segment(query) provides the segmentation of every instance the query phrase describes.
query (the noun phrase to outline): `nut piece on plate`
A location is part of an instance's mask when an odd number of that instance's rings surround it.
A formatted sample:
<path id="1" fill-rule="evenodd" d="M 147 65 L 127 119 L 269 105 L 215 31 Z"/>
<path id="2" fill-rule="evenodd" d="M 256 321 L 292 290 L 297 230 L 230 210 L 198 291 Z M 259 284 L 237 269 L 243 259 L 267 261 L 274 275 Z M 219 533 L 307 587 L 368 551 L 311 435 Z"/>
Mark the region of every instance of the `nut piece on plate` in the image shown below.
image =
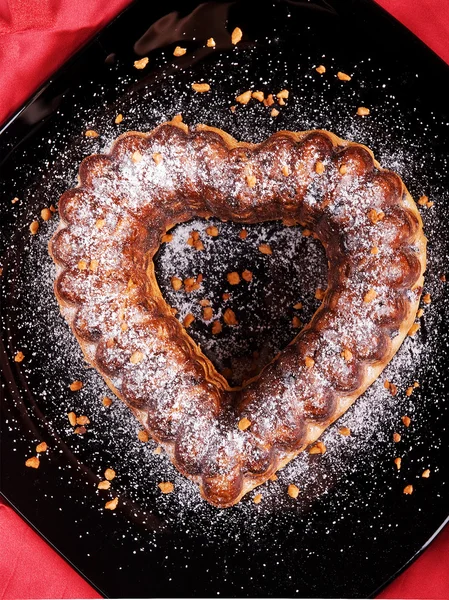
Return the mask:
<path id="1" fill-rule="evenodd" d="M 236 27 L 233 31 L 231 35 L 231 41 L 233 45 L 235 45 L 239 43 L 241 41 L 243 34 L 242 30 L 238 27 Z"/>
<path id="2" fill-rule="evenodd" d="M 145 68 L 147 65 L 149 61 L 149 58 L 147 57 L 143 57 L 142 59 L 134 61 L 134 66 L 135 68 L 140 70 Z"/>

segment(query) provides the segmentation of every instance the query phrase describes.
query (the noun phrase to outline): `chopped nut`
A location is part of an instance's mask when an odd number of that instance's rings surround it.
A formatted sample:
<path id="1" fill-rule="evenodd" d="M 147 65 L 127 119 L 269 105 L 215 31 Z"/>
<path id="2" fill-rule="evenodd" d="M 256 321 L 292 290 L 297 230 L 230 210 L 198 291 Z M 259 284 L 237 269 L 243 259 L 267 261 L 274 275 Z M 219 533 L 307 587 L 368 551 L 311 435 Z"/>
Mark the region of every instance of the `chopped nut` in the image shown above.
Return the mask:
<path id="1" fill-rule="evenodd" d="M 324 443 L 320 441 L 310 448 L 309 449 L 309 454 L 324 454 L 326 451 L 326 447 Z"/>
<path id="2" fill-rule="evenodd" d="M 280 111 L 275 108 L 274 107 L 271 111 L 270 115 L 274 118 L 278 116 Z"/>
<path id="3" fill-rule="evenodd" d="M 339 428 L 338 432 L 342 435 L 346 437 L 351 435 L 351 431 L 349 427 L 345 426 L 343 426 Z"/>
<path id="4" fill-rule="evenodd" d="M 255 176 L 253 175 L 247 175 L 246 178 L 247 185 L 252 188 L 255 187 L 257 181 Z"/>
<path id="5" fill-rule="evenodd" d="M 273 482 L 278 480 L 278 477 L 274 472 L 269 478 L 270 481 L 274 481 Z"/>
<path id="6" fill-rule="evenodd" d="M 441 274 L 439 278 L 441 282 L 445 283 L 447 280 L 446 276 L 445 274 Z"/>
<path id="7" fill-rule="evenodd" d="M 404 494 L 409 495 L 413 493 L 413 487 L 412 485 L 408 485 L 404 488 L 403 492 Z"/>
<path id="8" fill-rule="evenodd" d="M 86 270 L 88 266 L 87 261 L 83 259 L 79 261 L 77 266 L 79 270 Z"/>
<path id="9" fill-rule="evenodd" d="M 402 458 L 398 457 L 394 459 L 394 463 L 398 471 L 401 469 Z"/>
<path id="10" fill-rule="evenodd" d="M 389 388 L 389 390 L 392 396 L 396 396 L 398 391 L 397 387 L 394 383 L 390 383 Z"/>
<path id="11" fill-rule="evenodd" d="M 409 386 L 406 390 L 405 393 L 407 397 L 411 396 L 414 390 L 414 387 L 413 386 Z"/>
<path id="12" fill-rule="evenodd" d="M 83 382 L 78 380 L 74 380 L 69 386 L 70 390 L 73 391 L 79 391 L 83 386 Z"/>
<path id="13" fill-rule="evenodd" d="M 107 407 L 111 406 L 112 402 L 112 399 L 108 397 L 104 397 L 102 401 L 102 404 L 106 407 Z"/>
<path id="14" fill-rule="evenodd" d="M 315 172 L 318 174 L 323 174 L 325 170 L 325 166 L 323 162 L 319 161 L 317 161 L 315 165 Z"/>
<path id="15" fill-rule="evenodd" d="M 192 88 L 195 92 L 199 93 L 202 93 L 210 91 L 210 85 L 207 83 L 194 83 L 192 84 Z"/>
<path id="16" fill-rule="evenodd" d="M 202 241 L 200 240 L 196 240 L 195 242 L 194 240 L 193 246 L 197 251 L 201 251 L 204 250 L 204 245 Z"/>
<path id="17" fill-rule="evenodd" d="M 414 323 L 410 328 L 408 332 L 408 336 L 414 336 L 420 328 L 420 324 L 418 323 Z"/>
<path id="18" fill-rule="evenodd" d="M 295 328 L 300 328 L 302 327 L 302 323 L 300 319 L 296 316 L 295 315 L 292 319 L 292 327 Z"/>
<path id="19" fill-rule="evenodd" d="M 40 464 L 40 460 L 38 456 L 35 456 L 30 458 L 25 461 L 25 466 L 28 467 L 36 469 L 38 468 Z"/>
<path id="20" fill-rule="evenodd" d="M 14 359 L 14 361 L 19 363 L 23 361 L 25 357 L 22 351 L 18 351 L 15 356 Z"/>
<path id="21" fill-rule="evenodd" d="M 315 292 L 315 298 L 318 300 L 322 300 L 325 296 L 325 290 L 321 289 L 322 288 L 317 288 Z"/>
<path id="22" fill-rule="evenodd" d="M 232 272 L 227 274 L 227 278 L 228 282 L 232 285 L 236 285 L 240 283 L 240 277 L 238 273 L 236 272 Z"/>
<path id="23" fill-rule="evenodd" d="M 163 158 L 161 153 L 153 153 L 152 156 L 152 158 L 156 165 L 158 165 L 162 163 Z"/>
<path id="24" fill-rule="evenodd" d="M 160 455 L 162 451 L 162 450 L 161 446 L 158 446 L 154 449 L 153 454 L 158 455 Z"/>
<path id="25" fill-rule="evenodd" d="M 232 113 L 235 113 L 237 108 L 237 105 L 233 105 L 229 107 L 231 108 L 230 109 Z"/>
<path id="26" fill-rule="evenodd" d="M 265 98 L 263 102 L 265 107 L 266 105 L 267 107 L 271 106 L 275 103 L 274 99 L 273 94 L 269 94 L 266 99 Z"/>
<path id="27" fill-rule="evenodd" d="M 187 51 L 186 48 L 183 48 L 179 46 L 175 46 L 177 47 L 174 49 L 173 55 L 176 57 L 179 57 L 185 55 Z"/>
<path id="28" fill-rule="evenodd" d="M 95 259 L 94 259 L 90 261 L 89 268 L 92 272 L 94 272 L 98 269 L 99 263 L 99 261 Z"/>
<path id="29" fill-rule="evenodd" d="M 45 208 L 41 210 L 41 217 L 44 221 L 48 221 L 52 216 L 52 213 L 49 208 Z"/>
<path id="30" fill-rule="evenodd" d="M 47 451 L 48 447 L 47 443 L 45 442 L 40 442 L 36 447 L 36 452 L 38 453 L 42 453 Z"/>
<path id="31" fill-rule="evenodd" d="M 252 94 L 250 90 L 247 91 L 237 96 L 235 99 L 238 103 L 246 105 L 250 101 L 251 97 Z"/>
<path id="32" fill-rule="evenodd" d="M 90 421 L 88 417 L 83 415 L 76 418 L 76 424 L 81 425 L 85 425 L 90 423 Z"/>
<path id="33" fill-rule="evenodd" d="M 377 296 L 378 295 L 376 291 L 377 290 L 375 290 L 371 288 L 364 296 L 363 300 L 365 303 L 369 303 L 374 300 Z"/>
<path id="34" fill-rule="evenodd" d="M 95 227 L 99 230 L 103 229 L 103 228 L 105 224 L 105 219 L 97 219 L 95 225 Z"/>
<path id="35" fill-rule="evenodd" d="M 207 321 L 211 320 L 213 316 L 213 310 L 210 306 L 208 307 L 203 308 L 203 319 Z"/>
<path id="36" fill-rule="evenodd" d="M 181 289 L 182 285 L 182 281 L 180 278 L 176 277 L 172 277 L 171 280 L 171 285 L 172 287 L 175 291 L 179 291 Z"/>
<path id="37" fill-rule="evenodd" d="M 262 495 L 263 494 L 259 493 L 254 496 L 253 501 L 256 504 L 260 504 L 260 503 L 262 499 Z"/>
<path id="38" fill-rule="evenodd" d="M 293 308 L 297 310 L 299 310 L 303 308 L 303 304 L 302 302 L 298 302 L 292 306 L 294 307 Z"/>
<path id="39" fill-rule="evenodd" d="M 304 237 L 308 237 L 312 235 L 312 234 L 311 230 L 306 228 L 302 230 L 302 234 Z"/>
<path id="40" fill-rule="evenodd" d="M 206 234 L 212 237 L 216 237 L 219 235 L 219 231 L 217 227 L 215 226 L 210 226 L 206 228 Z"/>
<path id="41" fill-rule="evenodd" d="M 426 293 L 423 297 L 423 302 L 426 304 L 430 304 L 431 302 L 431 297 L 430 293 Z"/>
<path id="42" fill-rule="evenodd" d="M 282 90 L 276 94 L 276 96 L 278 99 L 282 99 L 284 100 L 289 98 L 289 91 L 285 89 Z"/>
<path id="43" fill-rule="evenodd" d="M 357 115 L 360 116 L 368 116 L 370 113 L 370 109 L 365 107 L 361 107 L 363 106 L 357 108 Z"/>
<path id="44" fill-rule="evenodd" d="M 194 322 L 195 318 L 193 314 L 192 313 L 188 313 L 185 317 L 183 321 L 183 324 L 185 328 L 188 328 Z"/>
<path id="45" fill-rule="evenodd" d="M 236 27 L 233 31 L 231 35 L 231 41 L 233 45 L 235 45 L 239 43 L 241 41 L 243 34 L 242 30 L 238 27 Z"/>
<path id="46" fill-rule="evenodd" d="M 285 164 L 282 168 L 282 172 L 285 177 L 286 175 L 286 177 L 290 175 L 290 170 L 288 166 L 286 165 Z"/>
<path id="47" fill-rule="evenodd" d="M 288 494 L 291 498 L 296 499 L 299 495 L 300 491 L 298 487 L 297 486 L 293 484 L 289 484 L 287 491 Z"/>
<path id="48" fill-rule="evenodd" d="M 71 411 L 73 412 L 68 413 L 67 417 L 68 417 L 69 422 L 71 426 L 75 426 L 76 424 L 76 416 L 75 412 Z"/>
<path id="49" fill-rule="evenodd" d="M 132 162 L 136 164 L 142 161 L 143 157 L 140 151 L 139 150 L 135 150 L 137 151 L 134 151 L 131 157 Z"/>
<path id="50" fill-rule="evenodd" d="M 207 299 L 201 299 L 199 302 L 200 305 L 204 307 L 210 306 L 210 301 Z"/>
<path id="51" fill-rule="evenodd" d="M 399 433 L 395 432 L 393 434 L 393 440 L 396 444 L 397 443 L 401 441 L 401 435 Z"/>
<path id="52" fill-rule="evenodd" d="M 174 486 L 172 482 L 162 482 L 157 485 L 163 494 L 168 494 L 174 491 Z"/>
<path id="53" fill-rule="evenodd" d="M 263 102 L 264 100 L 264 93 L 261 91 L 256 91 L 252 92 L 252 97 L 260 102 Z"/>
<path id="54" fill-rule="evenodd" d="M 350 81 L 352 77 L 343 72 L 339 71 L 337 74 L 337 78 L 342 81 Z"/>
<path id="55" fill-rule="evenodd" d="M 377 246 L 373 246 L 370 250 L 370 253 L 373 255 L 377 255 L 379 251 L 379 250 Z"/>
<path id="56" fill-rule="evenodd" d="M 223 319 L 226 324 L 230 326 L 236 326 L 238 323 L 236 316 L 233 310 L 229 308 L 227 308 L 224 313 L 223 315 Z"/>
<path id="57" fill-rule="evenodd" d="M 115 499 L 109 501 L 105 503 L 105 509 L 110 510 L 112 510 L 111 511 L 116 509 L 118 504 L 118 497 L 113 498 Z"/>
<path id="58" fill-rule="evenodd" d="M 143 57 L 142 59 L 134 61 L 134 67 L 137 69 L 144 69 L 147 65 L 149 61 L 149 58 L 147 57 Z"/>
<path id="59" fill-rule="evenodd" d="M 99 133 L 94 130 L 88 130 L 85 132 L 85 136 L 91 138 L 95 138 L 99 137 Z"/>
<path id="60" fill-rule="evenodd" d="M 99 482 L 97 487 L 101 490 L 105 490 L 109 489 L 111 485 L 109 481 L 103 480 Z"/>
<path id="61" fill-rule="evenodd" d="M 341 175 L 345 175 L 347 172 L 347 166 L 344 164 L 342 164 L 339 168 L 339 172 Z"/>
<path id="62" fill-rule="evenodd" d="M 416 314 L 416 318 L 421 318 L 424 314 L 424 310 L 425 309 L 422 308 L 418 309 L 418 310 Z"/>
<path id="63" fill-rule="evenodd" d="M 424 206 L 429 202 L 429 198 L 425 195 L 424 195 L 420 197 L 417 202 L 419 205 Z"/>
<path id="64" fill-rule="evenodd" d="M 327 71 L 326 70 L 325 66 L 321 65 L 320 65 L 315 69 L 319 74 L 323 74 Z"/>
<path id="65" fill-rule="evenodd" d="M 427 469 L 423 471 L 422 476 L 424 478 L 429 478 L 430 474 L 430 471 L 431 470 Z"/>
<path id="66" fill-rule="evenodd" d="M 81 435 L 85 434 L 87 430 L 86 429 L 84 426 L 77 426 L 76 428 L 75 426 L 74 433 L 80 435 Z"/>
<path id="67" fill-rule="evenodd" d="M 229 299 L 231 296 L 231 294 L 229 293 L 224 293 L 223 292 L 222 297 L 224 301 L 230 300 Z"/>
<path id="68" fill-rule="evenodd" d="M 145 443 L 149 441 L 149 436 L 148 432 L 144 430 L 140 430 L 137 435 L 137 436 L 139 440 L 140 441 Z"/>
<path id="69" fill-rule="evenodd" d="M 172 123 L 176 124 L 177 123 L 182 123 L 183 121 L 183 119 L 182 114 L 178 113 L 180 114 L 175 115 L 172 120 Z"/>
<path id="70" fill-rule="evenodd" d="M 243 229 L 239 232 L 239 237 L 242 239 L 247 239 L 245 238 L 249 235 L 248 234 L 247 230 Z"/>
<path id="71" fill-rule="evenodd" d="M 242 273 L 242 277 L 245 281 L 249 282 L 252 281 L 253 277 L 253 273 L 252 272 L 248 270 L 244 270 Z"/>
<path id="72" fill-rule="evenodd" d="M 345 348 L 341 353 L 341 357 L 348 361 L 348 362 L 352 360 L 353 356 L 352 352 L 349 349 Z"/>
<path id="73" fill-rule="evenodd" d="M 239 430 L 243 431 L 247 429 L 251 426 L 251 421 L 246 417 L 244 417 L 239 421 L 238 426 Z"/>
<path id="74" fill-rule="evenodd" d="M 206 43 L 207 47 L 215 48 L 214 47 L 216 46 L 216 42 L 215 42 L 214 38 L 209 38 Z"/>
<path id="75" fill-rule="evenodd" d="M 315 362 L 315 361 L 312 357 L 308 356 L 306 356 L 304 360 L 305 365 L 307 368 L 311 368 L 314 366 Z"/>
<path id="76" fill-rule="evenodd" d="M 220 322 L 220 321 L 217 320 L 212 323 L 211 333 L 215 335 L 222 332 L 222 326 Z"/>
<path id="77" fill-rule="evenodd" d="M 380 221 L 385 217 L 385 213 L 383 211 L 379 211 L 379 212 L 374 208 L 369 210 L 368 215 L 369 220 L 374 224 L 375 224 Z"/>
<path id="78" fill-rule="evenodd" d="M 409 427 L 411 423 L 411 421 L 410 417 L 406 416 L 402 416 L 401 419 L 405 427 Z"/>
<path id="79" fill-rule="evenodd" d="M 19 200 L 19 198 L 18 197 L 14 197 L 11 201 L 12 204 L 14 204 L 18 202 Z"/>
<path id="80" fill-rule="evenodd" d="M 106 480 L 111 481 L 116 477 L 116 475 L 115 471 L 111 468 L 107 468 L 104 473 L 104 476 Z"/>
<path id="81" fill-rule="evenodd" d="M 173 239 L 173 235 L 171 234 L 164 234 L 161 238 L 161 242 L 164 243 L 168 243 L 172 241 Z"/>
<path id="82" fill-rule="evenodd" d="M 267 255 L 271 255 L 272 254 L 272 250 L 271 247 L 267 244 L 261 244 L 258 249 L 263 254 Z"/>
<path id="83" fill-rule="evenodd" d="M 120 124 L 123 120 L 123 114 L 119 113 L 115 118 L 115 124 Z"/>
<path id="84" fill-rule="evenodd" d="M 38 221 L 34 221 L 30 224 L 29 229 L 32 235 L 35 235 L 37 232 L 39 228 L 39 223 Z"/>
<path id="85" fill-rule="evenodd" d="M 144 354 L 143 353 L 139 351 L 136 351 L 132 353 L 129 360 L 131 364 L 137 364 L 141 362 L 144 358 Z"/>
<path id="86" fill-rule="evenodd" d="M 123 331 L 127 331 L 128 329 L 128 324 L 126 322 L 122 322 L 120 325 L 120 329 Z"/>

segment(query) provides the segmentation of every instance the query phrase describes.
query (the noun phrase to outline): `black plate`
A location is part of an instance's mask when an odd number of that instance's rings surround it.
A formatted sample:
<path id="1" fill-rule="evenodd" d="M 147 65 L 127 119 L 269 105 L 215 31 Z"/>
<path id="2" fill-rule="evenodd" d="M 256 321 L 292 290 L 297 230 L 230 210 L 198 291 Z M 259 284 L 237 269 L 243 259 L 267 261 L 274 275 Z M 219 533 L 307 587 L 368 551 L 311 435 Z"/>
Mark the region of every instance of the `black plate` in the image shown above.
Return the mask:
<path id="1" fill-rule="evenodd" d="M 70 61 L 6 127 L 1 135 L 1 348 L 2 391 L 1 484 L 3 496 L 105 596 L 251 596 L 366 597 L 375 593 L 417 555 L 448 517 L 447 409 L 447 289 L 440 277 L 448 267 L 447 222 L 448 122 L 446 90 L 449 86 L 448 68 L 406 30 L 371 2 L 312 1 L 242 2 L 138 2 L 113 22 L 96 40 Z M 254 505 L 251 496 L 232 509 L 219 511 L 202 502 L 195 487 L 178 475 L 165 457 L 153 454 L 154 445 L 136 441 L 137 424 L 117 400 L 109 410 L 100 403 L 107 389 L 94 370 L 86 368 L 77 345 L 60 315 L 52 291 L 53 266 L 45 248 L 57 219 L 41 224 L 38 235 L 30 236 L 28 226 L 42 208 L 56 203 L 61 192 L 74 184 L 81 157 L 106 147 L 116 135 L 128 129 L 148 130 L 181 111 L 187 124 L 202 122 L 223 128 L 239 139 L 258 142 L 278 129 L 326 128 L 371 147 L 382 164 L 399 172 L 415 197 L 428 193 L 436 206 L 422 211 L 429 240 L 429 265 L 426 286 L 434 301 L 425 310 L 420 333 L 406 341 L 387 371 L 324 438 L 328 451 L 324 456 L 301 455 L 280 474 L 279 480 L 262 487 L 263 503 Z M 296 229 L 286 231 L 274 223 L 250 229 L 251 248 L 263 237 L 298 251 L 293 263 L 287 250 L 271 271 L 264 267 L 258 254 L 236 244 L 238 228 L 228 223 L 216 244 L 201 255 L 213 285 L 208 290 L 216 302 L 225 288 L 222 273 L 247 267 L 257 275 L 250 295 L 237 298 L 246 329 L 213 345 L 199 318 L 192 333 L 221 368 L 232 367 L 236 374 L 248 352 L 259 350 L 264 361 L 294 335 L 291 304 L 302 298 L 306 319 L 316 307 L 312 292 L 324 276 L 325 266 L 319 246 Z M 177 253 L 167 245 L 157 261 L 160 284 L 172 302 L 167 282 L 172 270 L 189 270 L 197 256 L 182 242 Z M 231 112 L 235 95 L 249 89 L 277 92 L 286 87 L 291 95 L 276 119 L 256 100 Z M 71 410 L 91 417 L 86 435 L 74 435 L 65 415 Z M 40 440 L 46 440 L 50 448 L 37 471 L 23 466 Z M 95 485 L 108 465 L 118 472 L 111 492 L 98 492 Z M 208 95 L 195 94 L 189 86 L 200 79 L 212 84 Z M 160 480 L 175 481 L 175 493 L 163 497 L 156 486 Z M 245 36 L 237 48 L 230 46 L 229 33 L 238 24 Z M 285 495 L 291 481 L 303 490 L 296 502 Z M 151 61 L 143 71 L 133 69 L 133 60 L 147 54 Z M 114 513 L 103 510 L 105 501 L 116 495 L 121 499 Z M 382 386 L 386 376 L 399 386 L 395 398 Z M 79 393 L 69 392 L 68 383 L 79 378 L 86 384 Z M 355 110 L 362 105 L 372 108 L 369 118 L 356 117 Z M 346 439 L 337 432 L 340 424 L 349 425 L 353 434 Z M 177 44 L 189 49 L 183 58 L 172 57 Z M 409 398 L 404 390 L 417 379 L 421 384 Z M 336 79 L 339 70 L 353 75 L 349 83 Z M 100 138 L 85 138 L 85 129 L 99 130 Z M 215 51 L 204 46 L 210 36 L 218 42 Z M 12 360 L 19 349 L 26 355 L 22 364 Z M 410 497 L 401 493 L 407 483 L 416 489 Z M 405 413 L 413 419 L 408 429 L 400 421 Z M 392 462 L 401 455 L 403 467 L 399 473 Z M 394 430 L 403 436 L 399 445 L 391 441 Z M 313 67 L 322 63 L 328 70 L 319 76 Z M 246 335 L 256 322 L 260 327 L 257 336 Z M 113 123 L 118 112 L 125 116 L 121 125 Z M 430 479 L 420 477 L 425 468 L 431 468 Z M 189 225 L 175 234 L 184 240 Z"/>

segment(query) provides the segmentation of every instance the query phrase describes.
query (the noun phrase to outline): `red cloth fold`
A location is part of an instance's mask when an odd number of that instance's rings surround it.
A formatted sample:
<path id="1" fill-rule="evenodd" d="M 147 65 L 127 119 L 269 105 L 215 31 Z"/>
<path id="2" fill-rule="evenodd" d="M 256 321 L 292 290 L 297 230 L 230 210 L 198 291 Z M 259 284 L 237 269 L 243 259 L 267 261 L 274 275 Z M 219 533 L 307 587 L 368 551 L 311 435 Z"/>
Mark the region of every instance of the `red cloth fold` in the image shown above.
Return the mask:
<path id="1" fill-rule="evenodd" d="M 13 113 L 42 83 L 96 32 L 103 27 L 128 4 L 129 0 L 17 0 L 0 0 L 0 124 Z M 100 597 L 70 566 L 19 517 L 9 508 L 0 503 L 0 600 L 20 598 L 94 598 Z M 444 600 L 449 599 L 449 528 L 445 529 L 417 561 L 380 594 L 379 598 L 425 599 Z M 449 2 L 445 0 L 376 0 L 382 6 L 405 25 L 445 60 L 449 63 Z"/>

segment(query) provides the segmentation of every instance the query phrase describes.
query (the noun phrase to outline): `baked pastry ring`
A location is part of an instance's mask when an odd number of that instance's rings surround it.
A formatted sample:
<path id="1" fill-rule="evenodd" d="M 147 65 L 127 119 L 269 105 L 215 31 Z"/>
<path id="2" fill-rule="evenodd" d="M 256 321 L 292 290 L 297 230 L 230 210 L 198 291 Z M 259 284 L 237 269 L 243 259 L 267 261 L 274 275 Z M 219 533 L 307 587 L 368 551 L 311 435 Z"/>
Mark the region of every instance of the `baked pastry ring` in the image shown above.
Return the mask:
<path id="1" fill-rule="evenodd" d="M 398 175 L 381 168 L 368 148 L 320 130 L 297 133 L 281 130 L 259 145 L 238 142 L 223 131 L 202 125 L 190 129 L 178 119 L 145 133 L 129 132 L 118 137 L 109 153 L 89 156 L 81 162 L 78 187 L 65 192 L 59 201 L 60 225 L 49 246 L 57 268 L 55 292 L 63 314 L 77 338 L 88 362 L 99 371 L 112 390 L 126 403 L 155 440 L 162 445 L 179 471 L 200 485 L 202 497 L 217 507 L 230 507 L 305 449 L 365 391 L 393 357 L 414 321 L 423 285 L 426 241 L 417 207 Z M 329 262 L 328 287 L 321 305 L 309 323 L 278 356 L 242 388 L 231 388 L 185 331 L 162 296 L 155 277 L 153 259 L 163 234 L 177 223 L 213 216 L 245 224 L 282 219 L 287 224 L 298 223 L 314 232 L 325 248 Z M 238 425 L 243 417 L 249 426 L 242 431 Z"/>

